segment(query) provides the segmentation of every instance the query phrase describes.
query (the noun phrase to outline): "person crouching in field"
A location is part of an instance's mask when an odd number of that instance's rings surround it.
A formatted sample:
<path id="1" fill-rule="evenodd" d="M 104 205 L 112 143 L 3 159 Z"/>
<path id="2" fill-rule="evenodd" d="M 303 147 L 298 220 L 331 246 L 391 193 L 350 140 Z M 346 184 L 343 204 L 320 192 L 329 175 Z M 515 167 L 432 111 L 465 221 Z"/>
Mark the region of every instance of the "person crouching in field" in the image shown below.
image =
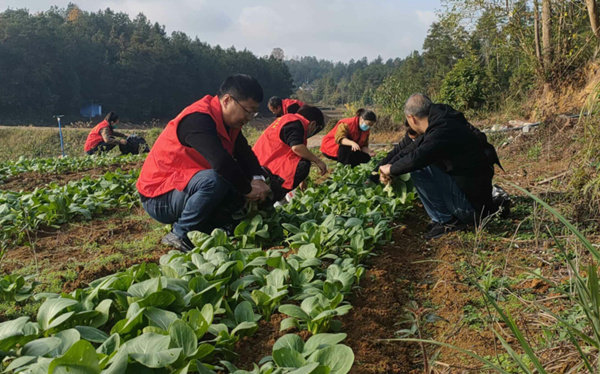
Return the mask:
<path id="1" fill-rule="evenodd" d="M 276 119 L 261 135 L 254 146 L 253 150 L 262 166 L 268 170 L 271 175 L 271 187 L 274 193 L 274 200 L 279 201 L 289 192 L 299 186 L 309 175 L 311 163 L 315 163 L 323 175 L 327 172 L 327 167 L 324 162 L 307 148 L 307 139 L 320 131 L 324 128 L 324 116 L 319 108 L 304 105 L 296 114 L 287 114 Z"/>
<path id="2" fill-rule="evenodd" d="M 85 152 L 89 155 L 92 155 L 98 153 L 108 152 L 118 145 L 127 145 L 127 135 L 114 131 L 119 122 L 119 116 L 113 112 L 109 112 L 106 116 L 104 120 L 95 126 L 88 135 L 84 148 Z M 117 138 L 124 138 L 122 139 L 115 139 Z"/>
<path id="3" fill-rule="evenodd" d="M 300 108 L 305 105 L 302 101 L 297 100 L 293 99 L 282 99 L 276 96 L 274 96 L 269 99 L 268 104 L 268 108 L 276 117 L 280 117 L 286 114 L 292 114 L 297 113 Z"/>
<path id="4" fill-rule="evenodd" d="M 270 192 L 263 175 L 261 166 L 240 129 L 257 115 L 259 104 L 263 99 L 263 90 L 258 81 L 249 75 L 233 75 L 224 80 L 215 97 L 208 95 L 184 109 L 176 118 L 170 121 L 158 138 L 144 163 L 136 185 L 144 208 L 151 217 L 164 224 L 173 224 L 172 231 L 163 238 L 162 243 L 186 252 L 194 248 L 186 234 L 195 230 L 210 233 L 214 228 L 221 227 L 232 221 L 231 214 L 243 206 L 244 200 L 263 202 Z"/>
<path id="5" fill-rule="evenodd" d="M 377 120 L 376 114 L 372 111 L 363 109 L 359 109 L 354 117 L 342 119 L 336 125 L 322 140 L 321 147 L 321 152 L 327 157 L 340 163 L 354 167 L 363 163 L 368 163 L 374 154 L 369 148 L 369 140 L 370 130 L 375 124 Z"/>
<path id="6" fill-rule="evenodd" d="M 377 167 L 380 172 L 382 182 L 386 183 L 393 177 L 409 173 L 421 200 L 431 220 L 424 237 L 428 239 L 438 238 L 450 232 L 464 229 L 467 224 L 476 223 L 495 210 L 492 198 L 492 179 L 494 175 L 494 164 L 500 165 L 499 159 L 493 146 L 487 142 L 486 136 L 467 121 L 463 114 L 444 104 L 433 104 L 427 96 L 416 93 L 407 100 L 404 110 L 406 119 L 412 131 L 412 136 L 408 131 L 403 141 L 382 160 Z"/>

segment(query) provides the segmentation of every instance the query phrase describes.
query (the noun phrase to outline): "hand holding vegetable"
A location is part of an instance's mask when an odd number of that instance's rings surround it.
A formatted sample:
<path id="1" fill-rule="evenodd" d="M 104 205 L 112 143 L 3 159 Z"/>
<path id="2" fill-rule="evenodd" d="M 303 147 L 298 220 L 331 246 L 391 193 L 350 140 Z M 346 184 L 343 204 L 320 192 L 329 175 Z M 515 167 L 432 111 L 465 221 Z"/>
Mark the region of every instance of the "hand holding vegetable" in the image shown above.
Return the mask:
<path id="1" fill-rule="evenodd" d="M 381 183 L 385 184 L 389 184 L 390 183 L 392 179 L 391 174 L 391 164 L 385 164 L 387 165 L 383 165 L 379 168 L 380 174 L 380 179 Z"/>
<path id="2" fill-rule="evenodd" d="M 248 200 L 252 201 L 256 201 L 263 202 L 267 197 L 270 191 L 271 191 L 268 185 L 262 180 L 258 179 L 251 182 L 251 186 L 252 188 L 251 192 L 245 195 Z"/>
<path id="3" fill-rule="evenodd" d="M 327 167 L 325 163 L 323 161 L 319 160 L 316 162 L 315 163 L 319 168 L 321 172 L 321 175 L 325 175 L 327 172 Z"/>

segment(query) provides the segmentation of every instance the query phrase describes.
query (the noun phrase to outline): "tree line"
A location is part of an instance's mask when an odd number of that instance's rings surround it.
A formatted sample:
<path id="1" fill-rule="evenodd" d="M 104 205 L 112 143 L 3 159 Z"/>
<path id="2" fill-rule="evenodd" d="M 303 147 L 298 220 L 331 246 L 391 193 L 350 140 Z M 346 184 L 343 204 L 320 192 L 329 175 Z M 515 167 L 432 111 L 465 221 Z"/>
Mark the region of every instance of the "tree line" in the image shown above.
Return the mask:
<path id="1" fill-rule="evenodd" d="M 55 114 L 77 114 L 82 106 L 93 103 L 101 103 L 105 112 L 112 110 L 118 112 L 123 119 L 131 121 L 172 118 L 185 107 L 206 94 L 214 94 L 223 80 L 230 74 L 245 73 L 255 76 L 262 84 L 267 99 L 270 95 L 289 96 L 293 89 L 293 82 L 285 63 L 270 57 L 259 58 L 247 50 L 239 51 L 233 48 L 224 49 L 219 46 L 212 46 L 178 31 L 168 36 L 163 26 L 151 22 L 141 13 L 132 20 L 127 14 L 106 10 L 95 12 L 83 11 L 71 3 L 67 8 L 52 8 L 48 11 L 32 14 L 26 10 L 6 10 L 0 13 L 0 119 L 4 121 L 46 120 Z M 262 106 L 266 111 L 266 99 Z"/>
<path id="2" fill-rule="evenodd" d="M 297 96 L 333 105 L 343 104 L 349 98 L 358 105 L 374 105 L 401 121 L 403 104 L 410 94 L 420 91 L 429 95 L 435 100 L 446 102 L 464 111 L 496 110 L 519 105 L 538 89 L 553 89 L 578 79 L 585 65 L 595 60 L 599 52 L 600 24 L 596 0 L 443 0 L 437 21 L 430 27 L 421 51 L 415 51 L 404 58 L 383 62 L 380 57 L 368 62 L 366 58 L 345 64 L 305 57 L 286 61 L 294 80 L 302 84 L 297 92 Z"/>

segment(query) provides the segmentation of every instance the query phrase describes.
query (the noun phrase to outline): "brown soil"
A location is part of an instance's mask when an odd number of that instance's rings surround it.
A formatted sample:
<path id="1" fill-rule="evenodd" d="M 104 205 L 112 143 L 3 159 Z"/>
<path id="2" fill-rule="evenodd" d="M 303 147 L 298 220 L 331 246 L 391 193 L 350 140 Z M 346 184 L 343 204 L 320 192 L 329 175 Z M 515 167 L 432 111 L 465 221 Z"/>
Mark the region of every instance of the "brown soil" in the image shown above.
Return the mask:
<path id="1" fill-rule="evenodd" d="M 35 256 L 31 248 L 23 246 L 9 250 L 2 262 L 2 273 L 10 273 L 18 268 L 38 264 L 43 267 L 43 272 L 47 273 L 64 271 L 76 264 L 77 279 L 71 280 L 64 279 L 63 292 L 69 292 L 77 288 L 85 287 L 87 283 L 98 278 L 124 269 L 134 264 L 146 261 L 157 262 L 160 256 L 168 252 L 168 248 L 161 246 L 158 242 L 153 246 L 134 253 L 126 253 L 115 245 L 143 240 L 147 233 L 152 230 L 151 226 L 153 222 L 148 217 L 139 217 L 143 212 L 132 212 L 136 219 L 116 217 L 88 222 L 66 225 L 56 232 L 40 233 L 35 244 Z M 119 253 L 131 256 L 127 260 L 116 262 L 106 262 L 105 257 Z"/>
<path id="2" fill-rule="evenodd" d="M 36 172 L 31 172 L 23 173 L 8 179 L 2 184 L 0 184 L 0 190 L 13 191 L 31 191 L 36 188 L 43 187 L 51 183 L 55 183 L 62 186 L 67 184 L 71 181 L 81 179 L 87 176 L 94 178 L 99 178 L 108 172 L 112 172 L 120 169 L 125 172 L 142 168 L 143 160 L 134 163 L 109 165 L 91 169 L 56 174 Z"/>
<path id="3" fill-rule="evenodd" d="M 537 193 L 549 191 L 557 192 L 566 190 L 567 184 L 562 182 L 568 181 L 571 172 L 577 165 L 577 159 L 573 157 L 582 144 L 578 141 L 581 129 L 562 120 L 558 119 L 548 123 L 547 127 L 530 134 L 517 133 L 513 135 L 512 143 L 499 149 L 499 156 L 506 172 L 498 170 L 496 176 L 498 180 L 506 180 Z M 527 151 L 534 147 L 539 147 L 539 155 L 531 154 Z M 516 192 L 509 187 L 510 193 Z"/>

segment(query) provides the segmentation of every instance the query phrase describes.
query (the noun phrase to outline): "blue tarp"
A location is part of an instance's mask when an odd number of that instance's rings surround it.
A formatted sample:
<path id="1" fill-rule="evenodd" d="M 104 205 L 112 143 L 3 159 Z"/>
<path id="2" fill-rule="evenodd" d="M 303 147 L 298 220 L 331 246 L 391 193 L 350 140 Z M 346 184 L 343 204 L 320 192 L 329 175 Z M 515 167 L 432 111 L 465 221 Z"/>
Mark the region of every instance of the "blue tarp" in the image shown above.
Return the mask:
<path id="1" fill-rule="evenodd" d="M 100 104 L 90 104 L 81 108 L 80 111 L 81 116 L 86 117 L 92 117 L 101 116 L 102 114 L 102 105 Z"/>

